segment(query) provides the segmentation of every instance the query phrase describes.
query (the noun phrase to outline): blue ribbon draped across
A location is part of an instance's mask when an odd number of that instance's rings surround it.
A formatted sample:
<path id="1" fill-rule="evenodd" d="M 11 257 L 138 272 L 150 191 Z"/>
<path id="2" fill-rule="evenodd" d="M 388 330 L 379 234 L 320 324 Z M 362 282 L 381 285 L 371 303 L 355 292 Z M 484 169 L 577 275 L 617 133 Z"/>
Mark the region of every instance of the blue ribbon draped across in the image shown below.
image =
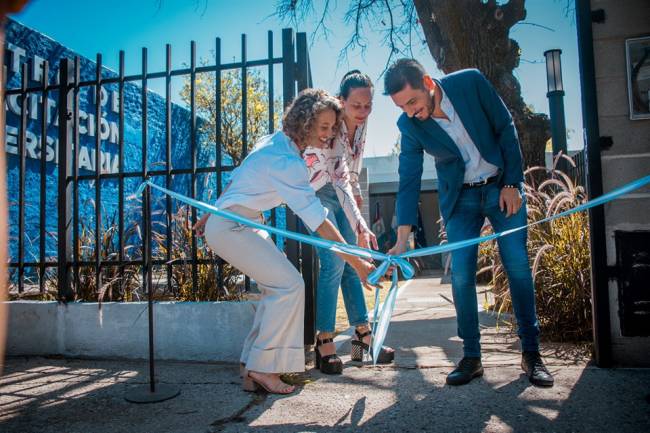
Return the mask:
<path id="1" fill-rule="evenodd" d="M 156 189 L 169 196 L 203 211 L 230 219 L 239 223 L 317 247 L 369 259 L 373 259 L 381 262 L 368 278 L 369 283 L 376 285 L 384 274 L 392 267 L 398 267 L 402 272 L 405 278 L 410 279 L 414 274 L 414 269 L 407 259 L 413 257 L 419 257 L 447 252 L 499 238 L 535 225 L 540 224 L 603 204 L 646 185 L 650 184 L 650 174 L 624 185 L 596 198 L 576 207 L 534 222 L 529 224 L 501 232 L 457 242 L 443 244 L 431 247 L 416 249 L 395 256 L 356 246 L 328 240 L 317 237 L 289 231 L 255 222 L 236 214 L 199 201 L 162 187 L 149 180 L 145 180 L 130 198 L 140 195 L 147 186 Z M 397 272 L 392 272 L 392 283 L 378 317 L 379 301 L 379 288 L 375 294 L 374 319 L 372 343 L 372 352 L 373 364 L 376 361 L 386 336 L 399 290 Z"/>

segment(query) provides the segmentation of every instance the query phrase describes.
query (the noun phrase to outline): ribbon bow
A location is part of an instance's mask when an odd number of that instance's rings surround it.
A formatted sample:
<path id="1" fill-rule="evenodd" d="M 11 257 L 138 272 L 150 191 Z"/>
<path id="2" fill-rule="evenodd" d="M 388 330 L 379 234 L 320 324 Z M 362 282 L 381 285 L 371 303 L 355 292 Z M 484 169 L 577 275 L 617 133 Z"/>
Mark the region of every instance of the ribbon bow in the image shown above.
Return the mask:
<path id="1" fill-rule="evenodd" d="M 376 365 L 377 360 L 385 338 L 395 305 L 398 293 L 398 276 L 397 267 L 401 270 L 405 278 L 409 279 L 413 277 L 415 273 L 413 266 L 404 258 L 400 256 L 386 255 L 386 257 L 380 265 L 369 275 L 368 280 L 371 284 L 376 285 L 380 278 L 385 275 L 389 268 L 393 268 L 392 275 L 392 283 L 385 300 L 378 320 L 379 298 L 380 288 L 376 288 L 375 293 L 371 346 L 373 365 Z"/>

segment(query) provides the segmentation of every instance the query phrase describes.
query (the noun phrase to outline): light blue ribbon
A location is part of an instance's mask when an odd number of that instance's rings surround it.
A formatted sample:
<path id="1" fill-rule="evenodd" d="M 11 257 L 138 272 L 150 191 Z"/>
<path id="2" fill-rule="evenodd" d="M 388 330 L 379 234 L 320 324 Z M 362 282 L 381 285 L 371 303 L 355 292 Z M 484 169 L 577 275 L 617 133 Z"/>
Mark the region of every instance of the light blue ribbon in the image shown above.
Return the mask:
<path id="1" fill-rule="evenodd" d="M 415 272 L 413 266 L 406 260 L 410 258 L 443 253 L 496 239 L 555 219 L 598 206 L 646 185 L 650 184 L 650 174 L 622 186 L 579 206 L 528 224 L 501 232 L 466 240 L 413 250 L 395 256 L 368 249 L 289 231 L 255 222 L 236 214 L 196 200 L 157 185 L 150 180 L 144 181 L 130 198 L 137 196 L 143 193 L 145 187 L 150 186 L 176 199 L 206 212 L 226 218 L 251 227 L 259 229 L 317 247 L 364 258 L 382 261 L 368 277 L 368 282 L 374 285 L 378 283 L 381 277 L 392 267 L 399 267 L 406 279 L 412 278 Z M 398 272 L 392 271 L 392 283 L 378 318 L 379 300 L 379 289 L 376 289 L 373 322 L 372 349 L 373 365 L 376 362 L 388 329 L 398 294 Z"/>

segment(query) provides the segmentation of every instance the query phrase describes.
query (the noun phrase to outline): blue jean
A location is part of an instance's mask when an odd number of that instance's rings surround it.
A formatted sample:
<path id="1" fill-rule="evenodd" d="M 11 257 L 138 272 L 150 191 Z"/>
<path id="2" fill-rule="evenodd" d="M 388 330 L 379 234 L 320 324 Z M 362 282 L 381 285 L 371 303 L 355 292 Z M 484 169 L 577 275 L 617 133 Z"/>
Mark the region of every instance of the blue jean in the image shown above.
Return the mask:
<path id="1" fill-rule="evenodd" d="M 535 296 L 527 249 L 527 230 L 522 230 L 498 239 L 499 253 L 507 275 L 515 315 L 518 325 L 518 333 L 524 351 L 539 351 L 539 326 L 535 309 Z M 496 233 L 527 224 L 526 201 L 517 213 L 507 218 L 505 212 L 500 211 L 499 204 L 500 189 L 495 182 L 484 186 L 462 190 L 451 216 L 445 224 L 449 242 L 461 241 L 479 236 L 486 216 Z M 464 356 L 469 357 L 480 357 L 480 337 L 477 307 L 476 278 L 478 245 L 472 246 L 452 251 L 452 290 L 457 317 L 458 335 L 463 341 Z"/>
<path id="2" fill-rule="evenodd" d="M 357 326 L 368 322 L 368 315 L 360 279 L 352 267 L 332 251 L 318 248 L 317 252 L 320 264 L 316 294 L 316 329 L 321 332 L 334 332 L 335 328 L 337 300 L 340 285 L 350 326 Z M 328 209 L 328 219 L 339 231 L 347 243 L 356 244 L 356 236 L 347 219 L 332 184 L 329 183 L 317 192 L 317 196 L 324 207 Z"/>

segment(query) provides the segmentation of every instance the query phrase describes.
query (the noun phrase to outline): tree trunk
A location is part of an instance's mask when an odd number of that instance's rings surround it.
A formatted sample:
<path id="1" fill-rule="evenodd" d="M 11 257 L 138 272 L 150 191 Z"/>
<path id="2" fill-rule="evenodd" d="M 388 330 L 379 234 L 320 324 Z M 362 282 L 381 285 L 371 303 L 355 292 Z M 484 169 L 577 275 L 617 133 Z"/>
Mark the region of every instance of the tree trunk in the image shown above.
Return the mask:
<path id="1" fill-rule="evenodd" d="M 512 71 L 519 66 L 520 52 L 518 43 L 509 37 L 510 29 L 518 22 L 526 18 L 525 0 L 510 0 L 507 4 L 498 5 L 496 0 L 453 0 L 414 0 L 414 4 L 430 51 L 438 67 L 446 74 L 465 68 L 478 68 L 491 82 L 511 112 L 518 132 L 523 154 L 525 167 L 531 166 L 544 165 L 544 155 L 546 142 L 550 136 L 550 124 L 547 116 L 542 113 L 534 113 L 527 107 L 522 98 L 520 85 Z"/>

